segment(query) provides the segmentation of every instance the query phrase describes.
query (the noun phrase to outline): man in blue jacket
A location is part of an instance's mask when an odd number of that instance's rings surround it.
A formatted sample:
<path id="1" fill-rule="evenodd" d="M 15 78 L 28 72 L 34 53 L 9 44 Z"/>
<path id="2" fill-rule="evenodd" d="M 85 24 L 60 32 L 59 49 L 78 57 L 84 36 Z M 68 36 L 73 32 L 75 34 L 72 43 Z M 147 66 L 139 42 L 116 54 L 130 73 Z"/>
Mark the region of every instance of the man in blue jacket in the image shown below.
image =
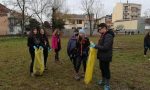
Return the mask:
<path id="1" fill-rule="evenodd" d="M 97 45 L 96 45 L 93 43 L 91 43 L 90 47 L 92 47 L 98 49 L 97 56 L 98 60 L 99 58 L 101 72 L 102 74 L 102 80 L 99 81 L 99 85 L 104 85 L 104 90 L 110 90 L 110 83 L 109 85 L 110 77 L 111 77 L 110 74 L 110 62 L 112 61 L 113 47 L 113 40 L 115 35 L 114 35 L 113 31 L 108 29 L 107 25 L 104 23 L 100 23 L 102 24 L 98 25 L 98 33 L 102 34 L 101 35 Z"/>

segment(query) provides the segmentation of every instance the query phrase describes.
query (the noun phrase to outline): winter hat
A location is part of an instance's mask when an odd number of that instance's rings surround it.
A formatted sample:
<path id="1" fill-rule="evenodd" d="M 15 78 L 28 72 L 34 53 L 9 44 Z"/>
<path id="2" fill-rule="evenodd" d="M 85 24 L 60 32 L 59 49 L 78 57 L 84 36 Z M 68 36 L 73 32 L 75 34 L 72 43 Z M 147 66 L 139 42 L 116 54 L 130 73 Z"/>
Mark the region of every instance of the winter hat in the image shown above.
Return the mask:
<path id="1" fill-rule="evenodd" d="M 84 29 L 80 29 L 79 32 L 79 33 L 86 34 L 85 30 Z"/>

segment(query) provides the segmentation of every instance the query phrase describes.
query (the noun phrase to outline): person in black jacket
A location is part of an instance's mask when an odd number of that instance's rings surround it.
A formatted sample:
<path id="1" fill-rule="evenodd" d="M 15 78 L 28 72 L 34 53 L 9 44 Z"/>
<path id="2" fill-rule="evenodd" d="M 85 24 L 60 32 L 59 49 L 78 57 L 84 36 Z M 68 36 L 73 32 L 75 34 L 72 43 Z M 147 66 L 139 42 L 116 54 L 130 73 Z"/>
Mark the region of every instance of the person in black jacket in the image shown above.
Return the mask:
<path id="1" fill-rule="evenodd" d="M 39 48 L 40 44 L 40 39 L 38 35 L 38 30 L 35 28 L 33 28 L 30 32 L 29 37 L 28 35 L 28 39 L 27 46 L 29 47 L 29 51 L 31 56 L 32 61 L 30 65 L 30 72 L 31 76 L 34 76 L 33 71 L 33 67 L 35 55 L 35 51 L 34 53 L 35 49 L 35 48 Z"/>
<path id="2" fill-rule="evenodd" d="M 82 29 L 79 30 L 79 35 L 77 40 L 77 44 L 76 48 L 77 48 L 76 66 L 75 70 L 76 72 L 75 78 L 76 80 L 80 80 L 81 77 L 84 77 L 84 74 L 86 70 L 86 64 L 88 56 L 89 47 L 90 43 L 88 37 L 86 37 L 85 33 L 86 32 Z M 79 70 L 82 62 L 83 66 L 84 72 L 82 76 L 79 75 Z"/>
<path id="3" fill-rule="evenodd" d="M 113 47 L 114 32 L 112 30 L 108 30 L 108 28 L 106 24 L 104 23 L 100 23 L 102 24 L 98 25 L 98 33 L 102 34 L 101 35 L 100 39 L 99 40 L 97 45 L 96 45 L 93 43 L 91 43 L 90 47 L 92 47 L 98 49 L 97 56 L 98 60 L 99 58 L 101 72 L 102 74 L 102 80 L 99 81 L 100 86 L 101 85 L 104 85 L 104 90 L 110 90 L 110 86 L 109 82 L 110 78 L 110 62 L 112 61 Z"/>
<path id="4" fill-rule="evenodd" d="M 48 38 L 44 29 L 42 27 L 40 30 L 40 41 L 41 43 L 40 44 L 43 48 L 44 49 L 43 52 L 44 58 L 44 62 L 45 70 L 47 70 L 47 66 L 46 66 L 48 55 L 48 53 L 51 49 L 49 43 Z"/>
<path id="5" fill-rule="evenodd" d="M 77 28 L 76 30 L 74 30 L 73 36 L 69 39 L 67 47 L 67 53 L 70 59 L 73 64 L 75 71 L 76 69 L 76 65 L 77 51 L 77 43 L 79 32 Z"/>
<path id="6" fill-rule="evenodd" d="M 150 50 L 150 32 L 148 32 L 145 37 L 144 40 L 144 57 L 146 57 L 148 49 Z"/>

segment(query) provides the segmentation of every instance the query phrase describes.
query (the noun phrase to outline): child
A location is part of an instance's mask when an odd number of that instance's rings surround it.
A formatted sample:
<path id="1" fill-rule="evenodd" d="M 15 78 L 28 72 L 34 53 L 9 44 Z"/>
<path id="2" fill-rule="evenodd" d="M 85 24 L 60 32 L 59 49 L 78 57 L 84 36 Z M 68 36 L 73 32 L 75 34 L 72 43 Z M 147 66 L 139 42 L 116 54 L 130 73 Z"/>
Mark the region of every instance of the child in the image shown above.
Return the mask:
<path id="1" fill-rule="evenodd" d="M 145 37 L 144 40 L 144 57 L 146 57 L 148 49 L 150 49 L 150 32 L 148 32 Z"/>
<path id="2" fill-rule="evenodd" d="M 29 47 L 29 51 L 31 56 L 32 61 L 30 65 L 30 72 L 31 76 L 34 76 L 33 71 L 34 60 L 35 56 L 35 52 L 34 52 L 36 47 L 37 48 L 38 48 L 40 44 L 40 39 L 38 35 L 38 32 L 36 28 L 33 28 L 30 33 L 28 39 L 27 46 Z"/>
<path id="3" fill-rule="evenodd" d="M 82 29 L 80 29 L 79 32 L 79 34 L 77 42 L 77 55 L 76 62 L 76 66 L 75 70 L 76 68 L 76 73 L 75 78 L 76 80 L 80 80 L 81 77 L 79 75 L 79 71 L 81 63 L 83 64 L 84 73 L 85 73 L 86 69 L 86 63 L 88 56 L 89 47 L 90 43 L 88 37 L 87 39 L 86 34 L 84 30 Z M 83 76 L 84 74 L 83 74 L 82 77 L 85 77 Z"/>
<path id="4" fill-rule="evenodd" d="M 40 39 L 41 43 L 40 44 L 44 49 L 43 53 L 44 55 L 44 62 L 45 70 L 47 70 L 47 66 L 46 66 L 48 55 L 48 51 L 52 50 L 51 49 L 49 43 L 48 38 L 44 29 L 40 29 Z"/>
<path id="5" fill-rule="evenodd" d="M 77 52 L 77 43 L 79 32 L 77 29 L 75 31 L 74 29 L 74 34 L 69 40 L 67 48 L 67 52 L 70 59 L 74 66 L 74 70 L 76 68 L 76 64 Z"/>
<path id="6" fill-rule="evenodd" d="M 58 29 L 55 29 L 52 35 L 52 48 L 55 52 L 55 62 L 59 62 L 59 52 L 61 49 L 61 41 L 60 36 L 58 32 Z"/>

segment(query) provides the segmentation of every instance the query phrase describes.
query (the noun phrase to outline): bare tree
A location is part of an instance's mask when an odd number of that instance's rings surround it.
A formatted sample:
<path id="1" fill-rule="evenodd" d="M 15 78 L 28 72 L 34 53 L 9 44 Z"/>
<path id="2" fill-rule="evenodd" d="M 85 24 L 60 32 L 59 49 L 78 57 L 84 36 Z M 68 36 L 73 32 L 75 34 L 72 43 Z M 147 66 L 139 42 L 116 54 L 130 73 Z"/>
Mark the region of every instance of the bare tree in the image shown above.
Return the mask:
<path id="1" fill-rule="evenodd" d="M 49 0 L 29 0 L 30 4 L 28 7 L 29 11 L 33 13 L 31 14 L 34 14 L 40 21 L 43 26 L 43 17 L 45 14 L 44 13 L 49 5 L 48 1 L 49 3 Z"/>
<path id="2" fill-rule="evenodd" d="M 95 16 L 94 25 L 94 27 L 95 29 L 98 23 L 98 18 L 102 17 L 104 14 L 104 10 L 103 12 L 104 8 L 104 4 L 102 4 L 101 0 L 95 0 L 95 2 L 93 8 L 93 12 Z"/>
<path id="3" fill-rule="evenodd" d="M 12 11 L 11 9 L 12 13 L 11 11 L 10 14 L 15 13 L 13 12 L 17 12 L 15 10 L 21 11 L 21 18 L 21 24 L 22 34 L 24 34 L 25 28 L 25 23 L 27 20 L 28 19 L 33 15 L 29 16 L 28 15 L 27 10 L 27 6 L 28 0 L 5 0 L 4 2 L 7 6 L 7 4 L 11 6 L 12 7 Z M 19 23 L 20 21 L 18 22 L 16 23 Z M 14 15 L 14 17 L 15 17 L 15 16 Z M 28 16 L 28 17 L 27 18 L 27 16 Z"/>
<path id="4" fill-rule="evenodd" d="M 93 12 L 93 7 L 95 0 L 82 0 L 81 3 L 83 11 L 85 12 L 88 17 L 88 19 L 90 26 L 90 35 L 91 37 L 93 32 L 92 27 L 92 21 L 94 18 L 93 19 L 94 10 Z"/>

